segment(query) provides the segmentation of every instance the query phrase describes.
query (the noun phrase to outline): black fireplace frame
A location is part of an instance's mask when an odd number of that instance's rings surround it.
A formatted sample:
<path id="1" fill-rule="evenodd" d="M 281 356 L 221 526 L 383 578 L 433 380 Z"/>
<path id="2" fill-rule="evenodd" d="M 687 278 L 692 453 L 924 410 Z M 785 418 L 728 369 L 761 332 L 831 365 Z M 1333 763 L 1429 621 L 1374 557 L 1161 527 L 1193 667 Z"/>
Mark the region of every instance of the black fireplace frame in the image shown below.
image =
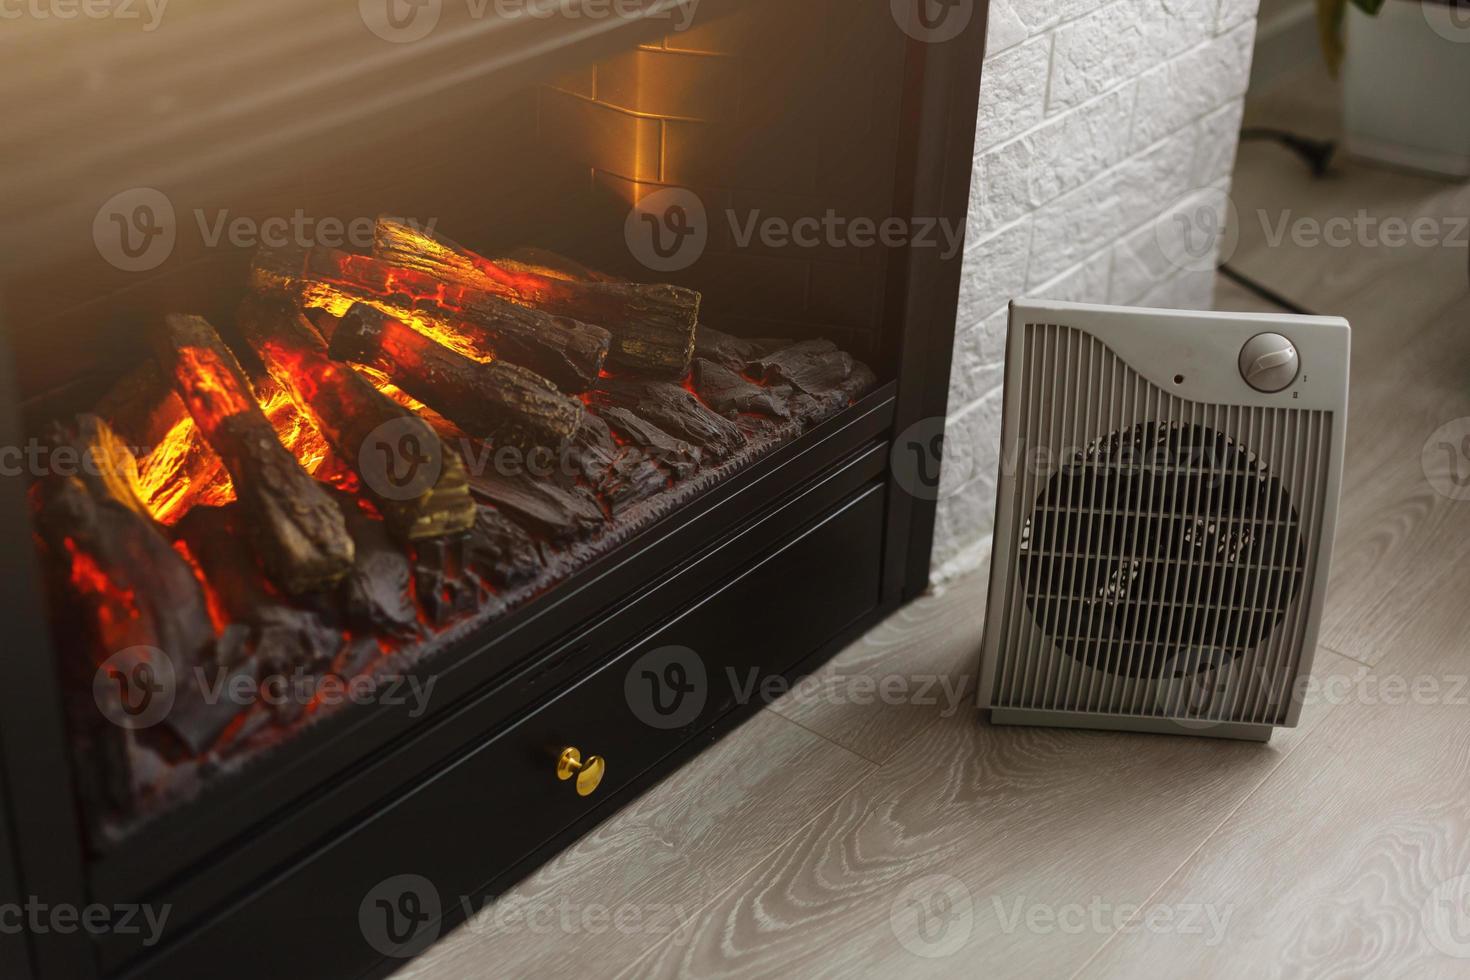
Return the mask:
<path id="1" fill-rule="evenodd" d="M 470 736 L 446 732 L 442 745 L 419 744 L 384 759 L 364 760 L 315 794 L 295 819 L 263 829 L 258 816 L 235 807 L 191 808 L 192 829 L 168 835 L 169 860 L 145 842 L 98 864 L 84 852 L 73 788 L 71 756 L 31 535 L 24 481 L 0 479 L 0 538 L 8 587 L 0 599 L 11 648 L 0 713 L 0 907 L 35 897 L 48 905 L 77 907 L 161 895 L 180 896 L 209 909 L 167 950 L 142 952 L 119 940 L 52 931 L 0 935 L 0 972 L 9 977 L 190 976 L 218 923 L 260 890 L 305 882 L 319 845 L 335 827 L 370 825 L 368 814 L 388 812 L 415 779 L 495 738 L 499 719 Z M 509 688 L 498 667 L 513 662 L 516 698 L 500 693 L 495 718 L 533 717 L 553 692 L 580 682 L 618 657 L 590 647 L 567 651 L 568 622 L 585 622 L 629 601 L 638 588 L 623 584 L 663 575 L 694 554 L 711 554 L 713 580 L 736 580 L 772 552 L 742 550 L 739 535 L 765 521 L 778 542 L 849 508 L 881 509 L 881 533 L 867 547 L 880 557 L 877 594 L 860 615 L 775 672 L 791 677 L 810 670 L 926 588 L 937 504 L 903 491 L 888 464 L 893 441 L 923 420 L 944 417 L 962 262 L 932 249 L 907 249 L 893 256 L 885 337 L 898 375 L 846 412 L 711 490 L 535 602 L 493 625 L 493 645 L 517 647 L 505 660 L 467 654 L 447 666 L 436 660 L 455 706 L 465 706 L 490 687 Z M 904 135 L 895 189 L 895 215 L 934 216 L 963 225 L 966 216 L 985 30 L 985 2 L 979 0 L 967 31 L 945 44 L 909 43 L 905 68 Z M 743 703 L 694 730 L 628 782 L 510 864 L 485 868 L 479 893 L 495 895 L 759 709 Z M 381 707 L 328 727 L 294 763 L 234 791 L 239 802 L 298 800 L 310 769 L 329 759 L 346 759 L 346 736 L 399 747 L 412 736 L 410 719 Z M 545 57 L 600 51 L 647 31 L 645 24 L 612 21 L 570 29 L 536 23 Z M 8 344 L 0 343 L 0 445 L 22 445 L 25 438 Z M 356 947 L 334 952 L 341 976 L 383 974 L 404 962 L 389 958 L 370 962 Z M 215 848 L 226 837 L 234 848 L 280 856 L 267 873 L 242 871 Z M 661 622 L 699 599 L 674 588 L 651 597 L 647 622 Z M 232 975 L 246 966 L 226 955 L 216 960 L 214 973 Z M 509 80 L 524 66 L 509 60 L 497 70 Z M 287 936 L 280 955 L 299 954 Z M 379 850 L 405 844 L 382 838 Z"/>

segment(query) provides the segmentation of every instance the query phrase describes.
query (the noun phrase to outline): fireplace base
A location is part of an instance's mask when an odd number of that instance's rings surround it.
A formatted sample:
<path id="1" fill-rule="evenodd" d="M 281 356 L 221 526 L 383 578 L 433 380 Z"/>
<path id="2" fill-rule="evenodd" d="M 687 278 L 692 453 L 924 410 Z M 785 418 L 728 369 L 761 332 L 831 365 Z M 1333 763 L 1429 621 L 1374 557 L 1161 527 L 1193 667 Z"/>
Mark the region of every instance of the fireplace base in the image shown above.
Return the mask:
<path id="1" fill-rule="evenodd" d="M 417 774 L 385 799 L 363 797 L 358 819 L 326 828 L 299 852 L 273 854 L 279 864 L 246 878 L 241 856 L 270 854 L 258 842 L 220 860 L 215 871 L 162 887 L 145 900 L 172 908 L 164 939 L 156 950 L 141 948 L 140 937 L 109 934 L 98 946 L 103 972 L 142 977 L 251 976 L 288 970 L 294 975 L 355 976 L 367 971 L 389 972 L 453 925 L 463 906 L 501 892 L 560 848 L 762 707 L 771 677 L 792 678 L 815 667 L 897 605 L 882 598 L 888 443 L 869 438 L 796 490 L 560 642 L 540 663 L 579 663 L 582 670 L 572 677 L 532 664 L 463 699 L 406 742 L 384 751 L 373 769 Z M 569 746 L 606 759 L 605 776 L 589 796 L 556 776 L 557 758 Z M 331 793 L 336 813 L 360 791 L 349 782 Z M 438 909 L 414 928 L 400 909 Z M 502 699 L 512 688 L 526 703 L 509 713 Z M 774 581 L 811 583 L 800 592 L 772 588 Z"/>

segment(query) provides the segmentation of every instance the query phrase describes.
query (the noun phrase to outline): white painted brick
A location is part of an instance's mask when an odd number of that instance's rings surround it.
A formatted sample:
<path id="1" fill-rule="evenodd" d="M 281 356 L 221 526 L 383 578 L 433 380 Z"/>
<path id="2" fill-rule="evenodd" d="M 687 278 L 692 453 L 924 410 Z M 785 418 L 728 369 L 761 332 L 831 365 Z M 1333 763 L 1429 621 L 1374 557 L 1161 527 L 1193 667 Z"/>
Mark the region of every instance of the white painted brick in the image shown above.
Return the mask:
<path id="1" fill-rule="evenodd" d="M 951 374 L 948 405 L 949 415 L 958 414 L 983 398 L 992 395 L 1003 383 L 1005 339 L 1009 310 L 1002 308 L 979 323 L 957 334 Z"/>
<path id="2" fill-rule="evenodd" d="M 997 468 L 1002 402 L 1000 386 L 996 386 L 992 393 L 980 401 L 965 408 L 947 419 L 944 447 L 944 461 L 939 490 L 941 496 L 948 496 L 977 480 L 993 481 Z"/>
<path id="3" fill-rule="evenodd" d="M 1220 0 L 1216 21 L 1216 33 L 1221 33 L 1245 23 L 1256 21 L 1260 0 Z"/>
<path id="4" fill-rule="evenodd" d="M 961 331 L 977 325 L 1021 292 L 1026 287 L 1032 223 L 1028 219 L 966 249 L 962 273 L 962 283 L 957 318 L 957 329 Z"/>
<path id="5" fill-rule="evenodd" d="M 935 562 L 932 568 L 931 583 L 937 590 L 941 590 L 949 584 L 973 574 L 982 574 L 988 569 L 991 557 L 993 540 L 989 533 L 974 542 L 962 548 L 952 556 L 941 562 Z"/>
<path id="6" fill-rule="evenodd" d="M 1075 191 L 1042 208 L 1035 217 L 1028 281 L 1035 288 L 1058 276 L 1116 239 L 1123 230 L 1137 227 L 1189 190 L 1194 131 L 1189 130 L 1161 143 Z"/>
<path id="7" fill-rule="evenodd" d="M 1037 129 L 980 156 L 975 177 L 979 182 L 977 226 L 982 231 L 1010 222 L 1081 185 L 1123 160 L 1127 153 L 1129 129 L 1133 108 L 1134 87 L 1126 86 L 1052 120 Z"/>
<path id="8" fill-rule="evenodd" d="M 1032 36 L 1032 32 L 1013 10 L 1010 0 L 992 0 L 987 19 L 986 57 L 988 61 L 984 70 L 989 71 L 989 59 Z M 989 85 L 988 75 L 984 84 Z"/>
<path id="9" fill-rule="evenodd" d="M 934 567 L 957 567 L 992 530 L 1008 300 L 1022 294 L 1069 301 L 1104 301 L 1187 308 L 1206 308 L 1212 300 L 1216 239 L 1198 237 L 1204 216 L 1218 217 L 1228 206 L 1227 194 L 1251 53 L 1257 0 L 992 0 L 964 272 L 950 398 L 947 460 L 937 515 Z M 1180 214 L 1193 221 L 1195 254 L 1185 249 Z M 1038 79 L 1039 53 L 1050 45 L 1046 74 Z"/>
<path id="10" fill-rule="evenodd" d="M 1152 61 L 1161 61 L 1187 50 L 1212 33 L 1217 11 L 1217 0 L 1140 0 L 1147 44 L 1146 54 Z"/>
<path id="11" fill-rule="evenodd" d="M 1029 291 L 1027 295 L 1032 297 L 1064 302 L 1101 303 L 1108 302 L 1112 253 L 1112 249 L 1105 249 L 1053 280 Z"/>
<path id="12" fill-rule="evenodd" d="M 935 535 L 931 567 L 937 567 L 955 558 L 977 541 L 990 533 L 993 527 L 994 487 L 989 481 L 975 481 L 958 493 L 940 500 L 937 505 Z"/>
<path id="13" fill-rule="evenodd" d="M 931 565 L 941 565 L 955 557 L 972 543 L 992 532 L 995 491 L 991 480 L 976 480 L 958 493 L 940 500 L 937 506 L 934 551 Z"/>
<path id="14" fill-rule="evenodd" d="M 1044 118 L 1047 79 L 1050 67 L 1052 37 L 1046 35 L 986 60 L 983 70 L 984 95 L 980 102 L 977 125 L 977 153 L 1006 141 L 1037 125 Z"/>
<path id="15" fill-rule="evenodd" d="M 1091 12 L 1102 6 L 1106 0 L 1009 0 L 1010 5 L 1015 14 L 1027 27 L 1033 35 L 1052 28 L 1061 22 L 1075 19 Z"/>
<path id="16" fill-rule="evenodd" d="M 1109 302 L 1120 304 L 1137 304 L 1160 284 L 1189 272 L 1202 272 L 1212 276 L 1221 246 L 1228 240 L 1222 232 L 1226 227 L 1225 211 L 1228 198 L 1223 187 L 1204 189 L 1168 207 L 1146 225 L 1118 243 L 1114 250 Z"/>
<path id="17" fill-rule="evenodd" d="M 1191 169 L 1197 137 L 1195 129 L 1191 127 L 1178 132 L 1127 161 L 1118 168 L 1117 191 L 1119 203 L 1118 226 L 1114 231 L 1121 232 L 1136 227 L 1195 190 Z"/>
<path id="18" fill-rule="evenodd" d="M 1135 150 L 1147 146 L 1243 94 L 1248 82 L 1252 54 L 1253 22 L 1206 44 L 1199 46 L 1145 74 L 1139 82 L 1139 103 L 1149 107 L 1149 111 L 1138 113 L 1134 124 L 1133 143 Z"/>
<path id="19" fill-rule="evenodd" d="M 1091 14 L 1057 29 L 1048 110 L 1053 112 L 1085 102 L 1213 34 L 1217 0 L 1117 0 Z"/>
<path id="20" fill-rule="evenodd" d="M 1035 216 L 1028 279 L 1031 286 L 1037 287 L 1057 277 L 1114 240 L 1118 233 L 1121 222 L 1117 192 L 1117 172 L 1113 171 L 1042 208 Z"/>
<path id="21" fill-rule="evenodd" d="M 1117 0 L 1094 13 L 1059 29 L 1056 36 L 1048 108 L 1050 112 L 1077 105 L 1115 85 L 1144 65 L 1144 36 L 1137 15 L 1137 3 L 1132 0 Z"/>
<path id="22" fill-rule="evenodd" d="M 1193 184 L 1202 187 L 1213 185 L 1229 177 L 1233 171 L 1244 107 L 1244 99 L 1237 99 L 1204 118 L 1200 124 L 1192 169 Z"/>

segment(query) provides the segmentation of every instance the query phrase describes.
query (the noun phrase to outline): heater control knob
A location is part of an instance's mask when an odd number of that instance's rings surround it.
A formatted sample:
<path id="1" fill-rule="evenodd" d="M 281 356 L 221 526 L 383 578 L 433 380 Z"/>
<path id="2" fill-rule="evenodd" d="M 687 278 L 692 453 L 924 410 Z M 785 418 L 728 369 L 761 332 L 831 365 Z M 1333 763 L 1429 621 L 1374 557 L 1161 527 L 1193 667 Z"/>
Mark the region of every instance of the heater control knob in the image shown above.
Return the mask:
<path id="1" fill-rule="evenodd" d="M 1296 379 L 1300 369 L 1300 362 L 1298 352 L 1294 344 L 1284 336 L 1274 333 L 1263 333 L 1250 338 L 1242 348 L 1239 359 L 1239 369 L 1246 383 L 1256 390 L 1268 393 L 1279 392 L 1291 385 Z"/>

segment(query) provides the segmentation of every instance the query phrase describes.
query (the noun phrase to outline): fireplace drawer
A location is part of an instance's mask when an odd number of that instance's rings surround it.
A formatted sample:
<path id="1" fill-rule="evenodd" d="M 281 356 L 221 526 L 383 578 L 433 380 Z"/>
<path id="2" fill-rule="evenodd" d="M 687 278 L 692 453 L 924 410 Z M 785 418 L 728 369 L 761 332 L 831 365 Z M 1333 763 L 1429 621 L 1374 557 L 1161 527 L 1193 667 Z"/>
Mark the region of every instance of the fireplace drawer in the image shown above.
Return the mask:
<path id="1" fill-rule="evenodd" d="M 217 966 L 218 949 L 233 949 L 232 973 L 290 969 L 291 975 L 351 976 L 373 965 L 395 924 L 415 948 L 433 939 L 438 927 L 424 918 L 417 933 L 409 925 L 436 910 L 450 914 L 531 852 L 594 810 L 612 811 L 618 791 L 731 712 L 758 707 L 762 678 L 787 671 L 879 604 L 885 493 L 873 485 L 745 571 L 623 649 L 611 661 L 431 776 L 417 788 L 228 911 L 162 956 L 157 975 L 201 977 Z M 558 779 L 558 757 L 569 746 L 605 759 L 605 774 L 590 795 L 580 796 L 576 778 Z M 772 588 L 772 582 L 800 581 L 803 590 Z M 343 950 L 353 948 L 361 962 L 344 963 Z M 779 631 L 782 643 L 761 641 Z"/>

